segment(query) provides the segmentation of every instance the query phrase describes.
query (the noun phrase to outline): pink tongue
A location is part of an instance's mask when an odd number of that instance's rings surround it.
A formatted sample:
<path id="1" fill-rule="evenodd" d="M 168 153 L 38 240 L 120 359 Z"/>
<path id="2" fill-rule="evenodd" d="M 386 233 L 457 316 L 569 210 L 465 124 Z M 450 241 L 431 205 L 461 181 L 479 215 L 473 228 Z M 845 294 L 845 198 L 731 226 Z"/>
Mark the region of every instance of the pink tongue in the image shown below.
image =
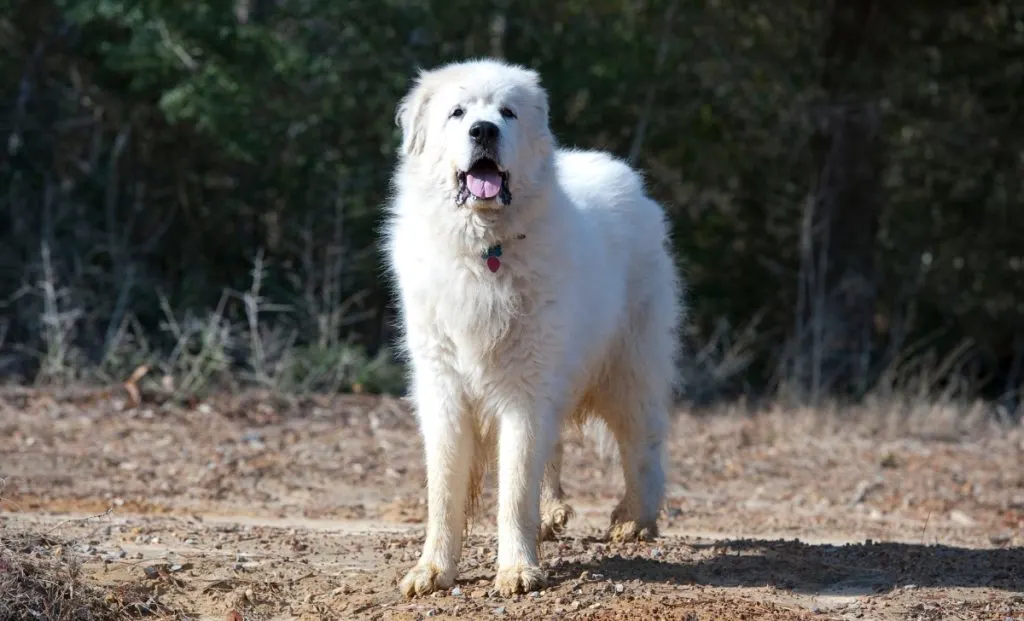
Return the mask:
<path id="1" fill-rule="evenodd" d="M 468 189 L 475 197 L 483 199 L 491 199 L 498 195 L 501 187 L 502 179 L 500 174 L 494 170 L 480 173 L 467 172 L 466 179 Z"/>

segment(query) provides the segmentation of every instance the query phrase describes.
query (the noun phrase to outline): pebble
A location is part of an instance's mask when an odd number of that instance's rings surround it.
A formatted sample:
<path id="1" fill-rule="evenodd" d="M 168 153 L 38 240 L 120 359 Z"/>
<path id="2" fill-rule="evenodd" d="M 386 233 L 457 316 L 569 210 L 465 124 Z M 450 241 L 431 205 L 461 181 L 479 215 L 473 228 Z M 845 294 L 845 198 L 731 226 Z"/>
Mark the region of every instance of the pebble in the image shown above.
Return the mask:
<path id="1" fill-rule="evenodd" d="M 503 607 L 496 607 L 498 608 L 494 608 L 492 612 L 496 615 L 504 615 L 505 613 L 505 608 Z"/>
<path id="2" fill-rule="evenodd" d="M 1013 538 L 1013 534 L 1009 532 L 1004 532 L 1006 533 L 1001 533 L 990 536 L 989 541 L 994 545 L 1004 545 L 1010 542 Z"/>
<path id="3" fill-rule="evenodd" d="M 120 549 L 110 553 L 106 556 L 106 560 L 116 560 L 125 558 L 127 555 L 126 550 L 118 548 Z"/>
<path id="4" fill-rule="evenodd" d="M 451 595 L 457 597 L 462 596 L 463 593 L 460 587 L 454 587 L 451 591 Z"/>
<path id="5" fill-rule="evenodd" d="M 614 590 L 616 594 L 620 594 L 624 593 L 625 589 L 625 588 L 623 584 L 615 584 L 614 586 Z"/>

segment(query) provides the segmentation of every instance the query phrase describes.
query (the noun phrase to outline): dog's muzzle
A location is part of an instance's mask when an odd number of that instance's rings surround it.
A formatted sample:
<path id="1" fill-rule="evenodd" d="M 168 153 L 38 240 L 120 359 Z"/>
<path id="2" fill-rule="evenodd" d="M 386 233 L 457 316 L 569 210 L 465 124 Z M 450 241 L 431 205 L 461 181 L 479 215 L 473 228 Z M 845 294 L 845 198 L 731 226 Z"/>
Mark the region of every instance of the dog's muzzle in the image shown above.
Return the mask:
<path id="1" fill-rule="evenodd" d="M 464 205 L 471 196 L 477 201 L 499 201 L 503 206 L 511 203 L 511 194 L 509 188 L 509 172 L 501 170 L 493 153 L 483 152 L 474 157 L 474 162 L 468 170 L 457 172 L 458 191 L 456 199 L 457 205 Z"/>

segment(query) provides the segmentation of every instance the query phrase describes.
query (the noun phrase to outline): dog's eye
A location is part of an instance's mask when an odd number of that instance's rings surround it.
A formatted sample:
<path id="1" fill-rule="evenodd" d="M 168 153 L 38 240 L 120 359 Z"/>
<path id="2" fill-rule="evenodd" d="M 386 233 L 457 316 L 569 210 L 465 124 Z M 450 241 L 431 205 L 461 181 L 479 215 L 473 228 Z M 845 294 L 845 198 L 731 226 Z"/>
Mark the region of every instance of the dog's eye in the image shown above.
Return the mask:
<path id="1" fill-rule="evenodd" d="M 464 112 L 463 108 L 461 107 L 456 107 L 451 111 L 450 116 L 452 118 L 459 118 L 463 116 Z"/>
<path id="2" fill-rule="evenodd" d="M 504 118 L 509 119 L 513 119 L 517 118 L 516 114 L 508 107 L 504 107 L 500 109 L 500 113 Z"/>

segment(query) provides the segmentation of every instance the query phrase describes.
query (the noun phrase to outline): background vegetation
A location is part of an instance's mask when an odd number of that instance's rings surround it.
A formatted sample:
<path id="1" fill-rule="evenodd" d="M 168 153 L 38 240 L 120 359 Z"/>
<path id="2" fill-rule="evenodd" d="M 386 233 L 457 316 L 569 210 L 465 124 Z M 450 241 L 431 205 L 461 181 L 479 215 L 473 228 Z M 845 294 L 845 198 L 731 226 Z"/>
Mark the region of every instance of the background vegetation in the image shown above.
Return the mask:
<path id="1" fill-rule="evenodd" d="M 166 389 L 183 394 L 244 383 L 291 391 L 402 389 L 402 373 L 389 352 L 391 310 L 375 232 L 398 140 L 392 112 L 416 68 L 477 55 L 499 55 L 539 69 L 552 96 L 552 125 L 563 143 L 611 150 L 644 170 L 650 189 L 669 209 L 692 304 L 690 400 L 787 396 L 811 404 L 827 397 L 908 392 L 994 400 L 1004 413 L 1016 409 L 1024 368 L 1024 185 L 1024 5 L 1006 0 L 955 2 L 664 0 L 512 1 L 324 0 L 0 0 L 0 374 L 10 381 L 43 382 L 120 381 L 144 364 Z"/>

